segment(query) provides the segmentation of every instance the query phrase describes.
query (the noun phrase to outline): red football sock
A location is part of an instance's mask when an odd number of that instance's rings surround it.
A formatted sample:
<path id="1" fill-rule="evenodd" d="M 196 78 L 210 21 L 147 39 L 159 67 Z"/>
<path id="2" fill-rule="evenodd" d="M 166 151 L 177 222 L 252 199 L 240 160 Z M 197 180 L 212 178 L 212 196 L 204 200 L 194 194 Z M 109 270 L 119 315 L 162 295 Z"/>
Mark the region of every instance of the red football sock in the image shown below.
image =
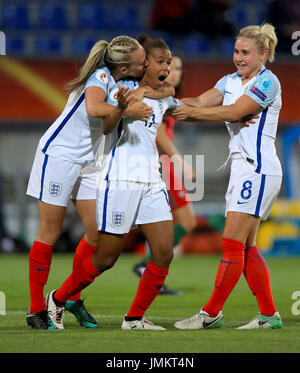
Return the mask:
<path id="1" fill-rule="evenodd" d="M 83 237 L 76 249 L 73 261 L 73 271 L 82 260 L 87 257 L 95 254 L 97 250 L 97 247 L 92 246 L 86 242 L 85 237 Z M 68 300 L 72 301 L 76 301 L 80 299 L 81 295 L 81 291 L 69 297 Z"/>
<path id="2" fill-rule="evenodd" d="M 203 310 L 208 313 L 211 317 L 215 317 L 223 307 L 225 302 L 238 281 L 243 271 L 244 263 L 244 253 L 245 245 L 241 242 L 229 239 L 223 239 L 223 256 L 219 265 L 215 283 L 215 287 L 212 295 L 210 299 L 207 304 L 203 308 Z"/>
<path id="3" fill-rule="evenodd" d="M 69 298 L 71 296 L 77 293 L 85 288 L 93 282 L 96 277 L 100 275 L 100 272 L 95 267 L 92 261 L 92 256 L 88 256 L 78 263 L 78 264 L 74 270 L 68 278 L 59 289 L 55 292 L 55 297 L 54 295 L 55 300 L 59 302 L 64 304 Z"/>
<path id="4" fill-rule="evenodd" d="M 41 311 L 45 309 L 45 306 L 43 298 L 43 293 L 44 287 L 47 282 L 48 277 L 51 264 L 53 245 L 49 245 L 42 243 L 38 241 L 34 241 L 31 250 L 29 254 L 29 282 L 31 303 L 30 308 L 30 313 L 36 313 Z"/>
<path id="5" fill-rule="evenodd" d="M 168 268 L 163 268 L 159 267 L 154 264 L 150 260 L 147 264 L 146 268 L 140 280 L 139 284 L 135 298 L 127 315 L 129 317 L 142 317 L 153 301 L 155 299 L 164 283 L 166 277 L 168 273 Z"/>
<path id="6" fill-rule="evenodd" d="M 250 288 L 252 292 L 256 297 L 258 303 L 259 309 L 261 314 L 266 315 L 273 315 L 276 311 L 273 298 L 271 284 L 269 269 L 266 262 L 262 255 L 259 251 L 257 246 L 252 247 L 247 247 L 245 251 L 245 256 L 244 275 Z"/>

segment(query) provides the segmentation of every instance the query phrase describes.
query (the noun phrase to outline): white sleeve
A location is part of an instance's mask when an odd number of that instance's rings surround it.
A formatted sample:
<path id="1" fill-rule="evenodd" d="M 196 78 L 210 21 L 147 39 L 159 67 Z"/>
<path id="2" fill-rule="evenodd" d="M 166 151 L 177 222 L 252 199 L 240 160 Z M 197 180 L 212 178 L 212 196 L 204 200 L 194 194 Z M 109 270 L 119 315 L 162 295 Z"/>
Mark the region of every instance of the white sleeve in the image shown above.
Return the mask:
<path id="1" fill-rule="evenodd" d="M 108 88 L 109 78 L 105 69 L 97 69 L 88 79 L 85 85 L 85 89 L 93 86 L 103 89 L 106 94 L 108 93 Z"/>
<path id="2" fill-rule="evenodd" d="M 227 82 L 228 76 L 229 75 L 227 75 L 222 78 L 215 84 L 214 88 L 218 89 L 223 96 L 225 95 L 225 87 Z"/>
<path id="3" fill-rule="evenodd" d="M 256 81 L 249 88 L 245 93 L 247 95 L 260 105 L 264 109 L 270 105 L 274 100 L 277 94 L 280 84 L 278 80 L 275 75 L 271 74 L 267 74 L 262 77 L 258 77 Z"/>

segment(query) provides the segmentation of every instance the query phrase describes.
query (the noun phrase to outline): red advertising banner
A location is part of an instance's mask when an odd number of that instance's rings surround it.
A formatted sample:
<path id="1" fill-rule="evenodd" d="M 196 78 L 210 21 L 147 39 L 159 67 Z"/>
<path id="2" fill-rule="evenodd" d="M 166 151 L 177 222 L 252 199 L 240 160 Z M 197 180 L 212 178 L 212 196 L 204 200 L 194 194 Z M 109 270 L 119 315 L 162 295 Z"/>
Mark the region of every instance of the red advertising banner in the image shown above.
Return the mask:
<path id="1" fill-rule="evenodd" d="M 0 100 L 0 121 L 4 122 L 15 121 L 53 121 L 62 110 L 66 102 L 67 94 L 64 90 L 64 85 L 76 76 L 80 68 L 82 61 L 66 60 L 19 60 L 2 56 L 0 60 L 0 79 L 1 83 Z M 234 72 L 234 67 L 232 63 L 204 62 L 185 62 L 184 67 L 184 88 L 182 97 L 190 97 L 197 96 L 214 85 L 222 76 Z M 300 121 L 300 107 L 299 103 L 300 81 L 300 64 L 280 63 L 275 62 L 271 67 L 272 71 L 277 75 L 281 83 L 282 89 L 283 106 L 281 112 L 280 119 L 281 123 L 292 123 Z"/>

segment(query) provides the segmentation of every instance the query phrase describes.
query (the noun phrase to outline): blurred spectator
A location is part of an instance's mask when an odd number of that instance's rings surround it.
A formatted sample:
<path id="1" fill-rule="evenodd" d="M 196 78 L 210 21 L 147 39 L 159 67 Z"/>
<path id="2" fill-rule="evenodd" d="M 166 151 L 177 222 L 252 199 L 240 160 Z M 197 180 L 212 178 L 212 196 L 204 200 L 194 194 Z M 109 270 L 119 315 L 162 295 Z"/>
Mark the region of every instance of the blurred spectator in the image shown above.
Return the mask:
<path id="1" fill-rule="evenodd" d="M 190 31 L 195 31 L 200 32 L 211 38 L 226 37 L 231 37 L 235 36 L 236 28 L 234 24 L 227 15 L 227 13 L 233 5 L 233 0 L 194 0 L 190 9 L 189 18 Z"/>
<path id="2" fill-rule="evenodd" d="M 154 0 L 154 5 L 151 24 L 152 28 L 162 30 L 174 34 L 178 34 L 182 35 L 187 33 L 200 32 L 212 38 L 228 36 L 230 37 L 235 35 L 235 24 L 229 20 L 226 13 L 232 6 L 233 0 Z"/>
<path id="3" fill-rule="evenodd" d="M 189 32 L 189 21 L 188 16 L 193 0 L 153 0 L 154 5 L 151 18 L 151 28 L 161 30 L 171 33 L 176 34 L 181 34 Z"/>
<path id="4" fill-rule="evenodd" d="M 300 0 L 271 0 L 268 14 L 267 21 L 274 25 L 277 34 L 278 40 L 278 44 L 277 51 L 285 53 L 291 51 L 292 43 L 294 42 L 291 38 L 292 33 L 297 30 L 300 30 Z"/>

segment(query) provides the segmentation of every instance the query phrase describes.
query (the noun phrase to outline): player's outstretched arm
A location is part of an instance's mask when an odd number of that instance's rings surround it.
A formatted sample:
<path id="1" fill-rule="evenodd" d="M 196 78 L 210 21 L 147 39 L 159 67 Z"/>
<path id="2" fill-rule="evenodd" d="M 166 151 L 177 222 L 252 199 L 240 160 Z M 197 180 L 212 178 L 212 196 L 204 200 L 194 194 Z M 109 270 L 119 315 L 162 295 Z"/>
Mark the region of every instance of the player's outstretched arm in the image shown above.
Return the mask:
<path id="1" fill-rule="evenodd" d="M 208 90 L 199 96 L 194 98 L 183 98 L 180 100 L 183 104 L 191 106 L 200 107 L 209 107 L 222 105 L 223 101 L 223 96 L 219 90 L 215 88 L 213 88 Z"/>
<path id="2" fill-rule="evenodd" d="M 219 121 L 238 122 L 244 117 L 250 114 L 256 113 L 261 110 L 261 106 L 248 96 L 244 94 L 232 105 L 223 105 L 212 107 L 195 107 L 184 105 L 176 109 L 172 112 L 172 116 L 177 120 L 200 121 Z"/>

